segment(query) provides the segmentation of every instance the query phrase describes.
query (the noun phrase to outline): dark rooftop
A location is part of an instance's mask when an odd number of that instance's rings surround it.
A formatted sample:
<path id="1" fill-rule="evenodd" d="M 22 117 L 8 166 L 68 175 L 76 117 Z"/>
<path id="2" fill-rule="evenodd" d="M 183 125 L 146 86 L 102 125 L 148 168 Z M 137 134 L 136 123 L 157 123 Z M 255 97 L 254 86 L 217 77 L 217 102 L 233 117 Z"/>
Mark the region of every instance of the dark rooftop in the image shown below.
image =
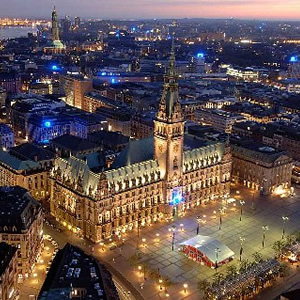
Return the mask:
<path id="1" fill-rule="evenodd" d="M 101 131 L 95 132 L 87 135 L 89 140 L 94 142 L 95 143 L 106 146 L 110 145 L 112 146 L 121 145 L 129 143 L 129 137 L 125 136 L 122 134 L 118 132 L 104 131 L 105 130 Z"/>
<path id="2" fill-rule="evenodd" d="M 27 190 L 19 186 L 9 187 L 0 187 L 0 233 L 20 233 L 24 230 L 27 230 L 31 225 L 35 219 L 36 215 L 38 214 L 41 209 L 41 205 L 35 200 L 31 196 Z"/>
<path id="3" fill-rule="evenodd" d="M 51 140 L 50 143 L 51 145 L 55 145 L 71 151 L 82 151 L 92 149 L 99 148 L 99 145 L 91 141 L 78 137 L 70 135 L 64 135 Z"/>
<path id="4" fill-rule="evenodd" d="M 58 252 L 54 259 L 45 281 L 39 294 L 38 299 L 52 299 L 51 294 L 55 291 L 63 291 L 68 293 L 68 290 L 71 286 L 74 293 L 77 288 L 86 290 L 85 296 L 80 299 L 115 300 L 119 299 L 117 292 L 110 276 L 102 265 L 101 265 L 92 257 L 86 254 L 78 248 L 67 243 L 66 246 Z"/>
<path id="5" fill-rule="evenodd" d="M 18 146 L 14 147 L 9 150 L 10 154 L 22 160 L 26 160 L 39 161 L 43 161 L 50 160 L 54 159 L 54 153 L 41 147 L 34 145 L 30 143 L 25 143 Z"/>

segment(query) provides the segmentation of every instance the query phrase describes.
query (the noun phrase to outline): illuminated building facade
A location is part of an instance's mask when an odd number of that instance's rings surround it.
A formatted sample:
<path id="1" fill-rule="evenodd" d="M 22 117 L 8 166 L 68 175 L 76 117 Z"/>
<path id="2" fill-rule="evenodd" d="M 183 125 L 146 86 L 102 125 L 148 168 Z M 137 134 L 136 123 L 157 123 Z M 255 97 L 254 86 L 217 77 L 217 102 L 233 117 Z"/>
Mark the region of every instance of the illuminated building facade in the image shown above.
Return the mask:
<path id="1" fill-rule="evenodd" d="M 291 184 L 293 161 L 286 153 L 276 150 L 273 148 L 249 141 L 245 143 L 242 142 L 232 145 L 232 178 L 234 182 L 237 182 L 255 190 L 260 191 L 261 194 L 266 195 L 283 191 L 290 188 Z"/>
<path id="2" fill-rule="evenodd" d="M 245 68 L 233 67 L 229 67 L 227 70 L 227 75 L 236 79 L 237 80 L 250 81 L 248 82 L 254 81 L 258 81 L 259 77 L 259 72 L 254 70 L 251 68 Z"/>
<path id="3" fill-rule="evenodd" d="M 113 235 L 119 235 L 123 232 L 170 217 L 183 214 L 187 209 L 193 209 L 200 205 L 212 200 L 221 199 L 229 193 L 230 185 L 231 159 L 230 149 L 227 143 L 213 142 L 203 142 L 192 136 L 184 134 L 184 119 L 179 99 L 177 77 L 175 66 L 174 49 L 172 52 L 169 69 L 165 77 L 164 89 L 159 105 L 159 110 L 154 121 L 154 137 L 130 142 L 117 158 L 109 169 L 98 172 L 92 170 L 94 166 L 87 157 L 79 158 L 71 157 L 67 159 L 57 158 L 51 177 L 51 194 L 50 207 L 51 213 L 60 222 L 69 228 L 94 242 L 98 242 Z"/>
<path id="4" fill-rule="evenodd" d="M 18 186 L 13 187 L 0 187 L 0 211 L 1 215 L 0 222 L 0 237 L 2 241 L 17 248 L 17 269 L 19 282 L 29 275 L 33 268 L 41 251 L 43 243 L 43 214 L 41 205 L 31 197 L 27 190 Z"/>
<path id="5" fill-rule="evenodd" d="M 244 120 L 244 118 L 240 115 L 228 112 L 223 110 L 213 109 L 214 110 L 208 109 L 200 109 L 195 112 L 195 118 L 197 122 L 201 124 L 202 123 L 206 124 L 211 125 L 217 130 L 221 132 L 230 133 L 231 133 L 232 129 L 232 127 L 236 122 Z"/>
<path id="6" fill-rule="evenodd" d="M 54 154 L 44 149 L 40 149 L 32 144 L 23 144 L 14 148 L 8 152 L 0 150 L 0 186 L 20 186 L 30 191 L 30 192 L 37 200 L 43 200 L 49 198 L 49 186 L 48 177 L 49 169 L 52 167 L 54 159 Z"/>
<path id="7" fill-rule="evenodd" d="M 77 76 L 64 75 L 60 76 L 60 88 L 61 92 L 65 94 L 65 102 L 69 105 L 82 109 L 89 111 L 86 107 L 84 96 L 87 92 L 92 92 L 93 88 L 92 80 L 85 78 L 82 76 Z"/>
<path id="8" fill-rule="evenodd" d="M 289 61 L 288 76 L 291 79 L 300 79 L 300 56 L 292 56 Z"/>

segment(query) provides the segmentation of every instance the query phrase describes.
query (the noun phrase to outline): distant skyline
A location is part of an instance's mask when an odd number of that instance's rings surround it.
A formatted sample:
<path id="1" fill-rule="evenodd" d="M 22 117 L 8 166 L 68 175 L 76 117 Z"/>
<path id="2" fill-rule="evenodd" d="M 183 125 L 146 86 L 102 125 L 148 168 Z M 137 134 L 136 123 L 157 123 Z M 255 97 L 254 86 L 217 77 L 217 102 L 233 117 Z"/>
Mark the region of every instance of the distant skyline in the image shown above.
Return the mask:
<path id="1" fill-rule="evenodd" d="M 117 19 L 127 19 L 132 18 L 136 19 L 143 18 L 228 18 L 232 17 L 236 18 L 245 19 L 300 20 L 300 0 L 104 0 L 35 0 L 0 0 L 0 16 L 38 18 L 38 17 L 49 18 L 54 5 L 56 5 L 60 18 L 66 15 L 72 16 L 79 16 L 85 18 L 93 18 L 106 19 L 110 18 Z"/>

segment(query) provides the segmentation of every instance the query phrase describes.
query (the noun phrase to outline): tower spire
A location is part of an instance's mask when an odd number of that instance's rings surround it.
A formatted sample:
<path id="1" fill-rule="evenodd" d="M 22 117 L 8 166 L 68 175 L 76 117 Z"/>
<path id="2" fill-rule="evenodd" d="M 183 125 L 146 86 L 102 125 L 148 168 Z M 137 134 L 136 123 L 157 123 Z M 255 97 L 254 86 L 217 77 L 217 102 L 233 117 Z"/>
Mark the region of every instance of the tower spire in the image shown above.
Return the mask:
<path id="1" fill-rule="evenodd" d="M 175 35 L 173 32 L 172 37 L 172 44 L 170 56 L 169 65 L 168 74 L 166 74 L 170 77 L 176 77 L 177 73 L 176 72 L 176 66 L 175 49 Z M 170 81 L 170 78 L 169 79 Z"/>

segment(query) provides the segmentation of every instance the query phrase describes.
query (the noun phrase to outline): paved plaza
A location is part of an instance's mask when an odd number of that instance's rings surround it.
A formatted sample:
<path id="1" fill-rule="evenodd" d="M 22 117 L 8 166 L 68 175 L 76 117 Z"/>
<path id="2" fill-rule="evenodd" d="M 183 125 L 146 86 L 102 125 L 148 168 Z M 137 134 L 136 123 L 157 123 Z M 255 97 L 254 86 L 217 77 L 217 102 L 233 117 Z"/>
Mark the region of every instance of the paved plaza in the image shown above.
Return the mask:
<path id="1" fill-rule="evenodd" d="M 283 199 L 279 196 L 263 197 L 255 194 L 253 198 L 251 191 L 238 186 L 238 194 L 234 188 L 231 195 L 236 199 L 236 206 L 229 204 L 225 213 L 222 217 L 221 230 L 219 215 L 220 203 L 214 202 L 206 206 L 202 206 L 192 211 L 188 211 L 184 217 L 177 217 L 173 221 L 159 223 L 141 228 L 139 238 L 136 230 L 122 235 L 120 241 L 124 240 L 123 244 L 118 241 L 116 249 L 110 250 L 113 243 L 108 242 L 103 246 L 99 245 L 93 246 L 87 242 L 65 231 L 61 233 L 55 233 L 55 237 L 61 245 L 68 241 L 73 243 L 88 251 L 100 260 L 105 262 L 136 289 L 144 299 L 166 299 L 169 294 L 169 299 L 201 299 L 201 294 L 198 290 L 197 283 L 203 279 L 209 279 L 216 271 L 187 258 L 177 250 L 179 243 L 197 234 L 197 215 L 207 220 L 206 224 L 201 224 L 199 234 L 211 236 L 225 244 L 235 252 L 235 260 L 224 266 L 218 268 L 218 272 L 225 272 L 228 265 L 239 263 L 239 256 L 241 244 L 240 237 L 244 237 L 242 258 L 252 259 L 252 253 L 257 252 L 262 254 L 264 258 L 274 257 L 272 246 L 274 242 L 281 239 L 284 226 L 282 216 L 288 216 L 289 220 L 285 225 L 285 233 L 289 234 L 300 229 L 300 190 L 295 190 L 296 196 Z M 262 247 L 263 225 L 267 225 L 269 229 L 266 233 L 265 248 Z M 175 226 L 175 244 L 174 251 L 172 251 L 172 238 L 169 229 Z M 240 199 L 246 202 L 243 208 L 241 221 Z M 159 287 L 158 278 L 164 279 Z M 144 266 L 138 271 L 138 265 Z M 188 285 L 185 291 L 183 285 Z"/>

